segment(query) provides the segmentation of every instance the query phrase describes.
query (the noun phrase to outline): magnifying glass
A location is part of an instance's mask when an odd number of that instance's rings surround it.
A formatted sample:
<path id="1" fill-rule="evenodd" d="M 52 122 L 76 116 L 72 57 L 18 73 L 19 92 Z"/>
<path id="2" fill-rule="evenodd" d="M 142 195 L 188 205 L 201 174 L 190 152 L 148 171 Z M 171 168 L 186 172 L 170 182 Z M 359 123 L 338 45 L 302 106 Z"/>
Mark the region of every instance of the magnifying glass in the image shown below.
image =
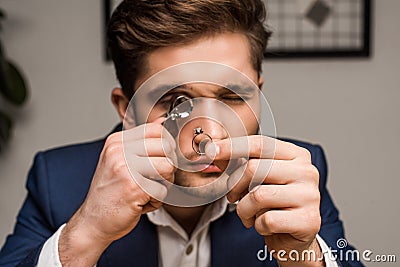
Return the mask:
<path id="1" fill-rule="evenodd" d="M 187 118 L 193 110 L 193 103 L 192 99 L 186 96 L 182 95 L 180 95 L 174 100 L 170 107 L 166 120 L 171 119 L 173 122 L 177 119 Z"/>
<path id="2" fill-rule="evenodd" d="M 166 115 L 166 119 L 163 123 L 163 125 L 175 139 L 179 134 L 178 119 L 184 119 L 189 117 L 193 110 L 193 100 L 187 96 L 181 95 L 177 97 L 176 97 L 174 101 L 172 103 L 169 109 L 169 111 Z"/>
<path id="3" fill-rule="evenodd" d="M 183 119 L 189 117 L 193 110 L 194 103 L 192 99 L 184 95 L 180 95 L 173 101 L 167 114 L 167 117 L 164 123 L 164 125 L 172 135 L 176 137 L 178 133 L 176 122 L 177 119 Z M 205 155 L 205 150 L 206 144 L 212 140 L 211 136 L 204 132 L 201 127 L 199 127 L 194 129 L 194 136 L 192 140 L 192 149 L 199 155 Z M 206 138 L 201 141 L 197 146 L 195 143 L 195 138 L 200 135 L 204 135 Z"/>

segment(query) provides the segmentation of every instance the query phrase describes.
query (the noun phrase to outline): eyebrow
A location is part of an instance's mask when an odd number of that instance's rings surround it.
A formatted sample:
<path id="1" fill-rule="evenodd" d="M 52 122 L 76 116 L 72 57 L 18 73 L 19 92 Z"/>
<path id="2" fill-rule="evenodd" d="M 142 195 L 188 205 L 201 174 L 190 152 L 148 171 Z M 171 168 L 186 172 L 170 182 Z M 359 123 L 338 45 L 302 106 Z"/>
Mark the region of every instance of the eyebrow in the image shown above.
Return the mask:
<path id="1" fill-rule="evenodd" d="M 250 86 L 242 86 L 235 84 L 229 84 L 225 87 L 222 88 L 233 92 L 234 93 L 244 94 L 245 93 L 251 93 L 255 91 L 255 88 Z"/>
<path id="2" fill-rule="evenodd" d="M 148 96 L 152 99 L 158 98 L 165 94 L 177 89 L 192 90 L 191 86 L 187 84 L 165 84 L 157 87 L 150 91 Z M 254 87 L 246 85 L 247 86 L 241 86 L 237 84 L 228 84 L 225 86 L 220 85 L 212 83 L 208 83 L 204 82 L 202 83 L 218 86 L 217 90 L 214 92 L 221 94 L 221 93 L 230 92 L 240 94 L 247 94 L 252 93 L 255 91 Z"/>
<path id="3" fill-rule="evenodd" d="M 166 85 L 161 85 L 157 87 L 150 91 L 148 96 L 153 99 L 161 97 L 162 95 L 173 90 L 178 89 L 189 89 L 187 85 L 185 84 L 164 84 Z"/>

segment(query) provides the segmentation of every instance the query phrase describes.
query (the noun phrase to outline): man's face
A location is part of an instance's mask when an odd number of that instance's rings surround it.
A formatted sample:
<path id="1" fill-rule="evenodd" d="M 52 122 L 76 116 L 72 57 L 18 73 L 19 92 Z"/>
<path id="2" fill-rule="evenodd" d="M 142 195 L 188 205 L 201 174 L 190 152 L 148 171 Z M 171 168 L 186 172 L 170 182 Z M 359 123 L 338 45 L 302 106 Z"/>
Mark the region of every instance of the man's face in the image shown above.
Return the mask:
<path id="1" fill-rule="evenodd" d="M 206 38 L 200 39 L 190 44 L 171 47 L 161 48 L 149 54 L 147 61 L 147 71 L 138 79 L 135 90 L 145 81 L 153 75 L 169 67 L 183 63 L 197 61 L 206 61 L 220 63 L 234 68 L 246 75 L 256 84 L 261 85 L 262 81 L 258 79 L 258 74 L 251 64 L 249 44 L 245 35 L 237 33 L 225 33 Z M 148 118 L 147 122 L 151 122 L 167 113 L 174 98 L 178 95 L 184 95 L 191 98 L 204 97 L 216 99 L 229 106 L 236 114 L 242 122 L 248 136 L 256 134 L 258 130 L 258 123 L 251 107 L 237 95 L 228 89 L 217 85 L 201 83 L 190 83 L 171 90 L 160 99 L 152 110 Z M 182 128 L 177 141 L 183 155 L 190 160 L 197 160 L 200 156 L 192 149 L 192 140 L 194 136 L 193 129 L 200 127 L 215 140 L 223 139 L 228 137 L 227 133 L 221 125 L 212 120 L 204 118 L 198 118 L 188 123 Z M 217 179 L 227 166 L 228 161 L 224 162 L 215 162 L 210 166 L 199 172 L 189 172 L 178 170 L 175 175 L 175 183 L 182 186 L 189 187 L 195 187 L 205 185 Z M 215 188 L 216 191 L 223 190 Z"/>

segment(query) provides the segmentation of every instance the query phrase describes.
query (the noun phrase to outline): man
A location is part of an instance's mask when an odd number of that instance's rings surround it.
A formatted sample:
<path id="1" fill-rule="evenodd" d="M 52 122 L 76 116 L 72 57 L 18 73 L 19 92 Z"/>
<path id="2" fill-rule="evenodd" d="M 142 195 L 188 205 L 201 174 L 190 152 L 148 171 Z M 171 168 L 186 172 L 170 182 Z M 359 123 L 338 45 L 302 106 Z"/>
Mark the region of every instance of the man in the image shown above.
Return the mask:
<path id="1" fill-rule="evenodd" d="M 276 150 L 274 154 L 263 152 L 263 146 L 271 143 L 271 138 L 257 134 L 259 126 L 256 119 L 249 115 L 249 107 L 230 93 L 216 85 L 193 83 L 172 90 L 173 94 L 184 95 L 192 99 L 202 97 L 220 100 L 233 108 L 242 121 L 247 133 L 249 160 L 242 166 L 243 172 L 238 183 L 231 188 L 226 196 L 211 203 L 195 207 L 185 207 L 163 204 L 162 200 L 167 195 L 168 187 L 161 186 L 151 195 L 138 184 L 138 178 L 160 177 L 177 185 L 191 187 L 206 185 L 218 179 L 233 154 L 229 139 L 219 127 L 207 120 L 201 122 L 202 130 L 213 138 L 213 160 L 207 171 L 188 172 L 177 169 L 167 154 L 179 146 L 186 157 L 191 158 L 200 142 L 192 132 L 182 131 L 178 142 L 163 133 L 164 114 L 168 111 L 171 95 L 165 95 L 165 100 L 157 102 L 144 123 L 128 130 L 127 141 L 119 126 L 104 140 L 61 148 L 40 153 L 36 157 L 27 182 L 28 195 L 18 217 L 14 233 L 9 236 L 0 254 L 0 266 L 152 266 L 278 266 L 336 266 L 342 264 L 361 266 L 358 261 L 337 262 L 329 256 L 337 249 L 337 240 L 344 237 L 342 224 L 326 188 L 326 163 L 321 147 L 299 142 L 276 141 Z M 202 61 L 226 65 L 243 73 L 261 89 L 263 80 L 260 74 L 264 51 L 270 34 L 263 26 L 265 12 L 260 0 L 126 0 L 118 7 L 110 22 L 108 32 L 109 48 L 121 86 L 112 90 L 112 101 L 122 121 L 126 114 L 130 99 L 142 84 L 155 74 L 177 64 Z M 266 163 L 273 161 L 270 171 L 264 173 L 262 184 L 248 191 L 250 181 Z M 124 157 L 124 143 L 133 148 L 133 164 L 128 166 Z M 287 257 L 293 251 L 293 255 L 311 251 L 317 256 L 313 259 Z"/>

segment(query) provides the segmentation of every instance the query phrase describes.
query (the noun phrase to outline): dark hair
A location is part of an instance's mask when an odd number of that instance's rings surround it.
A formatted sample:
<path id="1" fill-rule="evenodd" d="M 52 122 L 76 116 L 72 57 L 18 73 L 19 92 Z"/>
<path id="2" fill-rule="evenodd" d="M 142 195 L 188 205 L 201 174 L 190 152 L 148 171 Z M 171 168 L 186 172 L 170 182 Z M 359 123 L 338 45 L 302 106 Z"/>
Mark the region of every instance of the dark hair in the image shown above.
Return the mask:
<path id="1" fill-rule="evenodd" d="M 133 95 L 133 89 L 138 77 L 146 70 L 146 56 L 151 52 L 159 48 L 174 45 L 190 43 L 201 37 L 227 32 L 241 32 L 246 35 L 249 41 L 251 59 L 254 69 L 260 72 L 264 53 L 271 33 L 263 25 L 266 15 L 265 7 L 261 0 L 124 0 L 118 7 L 111 17 L 108 27 L 107 37 L 108 41 L 108 49 L 115 66 L 117 76 L 125 95 L 130 99 Z"/>

